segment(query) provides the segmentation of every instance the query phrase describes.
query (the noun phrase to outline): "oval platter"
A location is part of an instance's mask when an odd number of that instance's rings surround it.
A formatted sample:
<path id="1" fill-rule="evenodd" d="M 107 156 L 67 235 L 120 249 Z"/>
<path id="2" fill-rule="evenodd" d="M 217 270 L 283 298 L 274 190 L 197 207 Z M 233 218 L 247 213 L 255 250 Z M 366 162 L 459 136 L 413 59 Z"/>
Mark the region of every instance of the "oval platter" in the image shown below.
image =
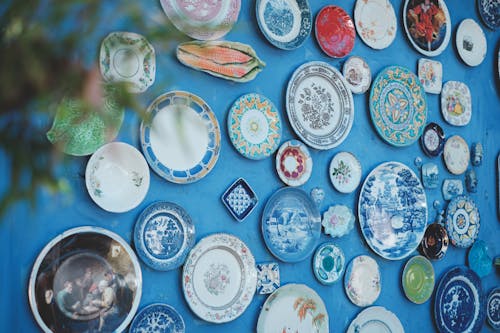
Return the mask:
<path id="1" fill-rule="evenodd" d="M 384 49 L 391 45 L 396 36 L 397 30 L 397 21 L 394 9 L 390 1 L 388 0 L 373 0 L 369 1 L 363 0 L 357 0 L 354 11 L 354 18 L 357 32 L 365 44 L 374 49 Z"/>
<path id="2" fill-rule="evenodd" d="M 338 152 L 332 159 L 329 166 L 329 171 L 330 181 L 336 190 L 342 193 L 351 193 L 357 188 L 360 182 L 362 174 L 362 169 L 361 164 L 357 158 L 350 152 Z"/>
<path id="3" fill-rule="evenodd" d="M 425 91 L 417 76 L 408 69 L 400 66 L 389 66 L 382 70 L 378 75 L 372 86 L 370 94 L 370 112 L 372 121 L 379 135 L 388 143 L 397 147 L 407 146 L 413 144 L 421 135 L 425 126 L 427 117 L 427 101 Z"/>
<path id="4" fill-rule="evenodd" d="M 135 317 L 131 324 L 128 333 L 143 333 L 147 332 L 164 333 L 185 333 L 185 324 L 182 317 L 175 308 L 167 304 L 159 303 L 151 304 L 141 309 Z"/>
<path id="5" fill-rule="evenodd" d="M 472 19 L 464 19 L 457 28 L 456 37 L 456 46 L 461 59 L 468 65 L 473 67 L 481 64 L 486 57 L 487 49 L 487 42 L 486 37 L 482 29 L 476 21 Z"/>
<path id="6" fill-rule="evenodd" d="M 312 26 L 312 17 L 308 0 L 256 0 L 256 15 L 258 24 L 261 31 L 270 43 L 280 49 L 289 50 L 297 48 L 302 45 L 310 34 Z"/>

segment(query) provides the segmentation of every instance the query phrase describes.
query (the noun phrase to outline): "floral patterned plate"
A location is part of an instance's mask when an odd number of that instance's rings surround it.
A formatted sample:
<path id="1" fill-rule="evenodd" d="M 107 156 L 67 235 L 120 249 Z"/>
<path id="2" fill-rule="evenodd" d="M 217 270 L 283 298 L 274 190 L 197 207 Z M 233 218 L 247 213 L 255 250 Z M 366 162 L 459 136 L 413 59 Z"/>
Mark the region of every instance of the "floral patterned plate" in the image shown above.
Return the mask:
<path id="1" fill-rule="evenodd" d="M 357 32 L 363 41 L 370 47 L 374 49 L 384 49 L 391 45 L 396 36 L 397 30 L 397 21 L 394 9 L 390 1 L 388 0 L 357 0 L 354 11 L 354 18 Z"/>
<path id="2" fill-rule="evenodd" d="M 311 288 L 303 284 L 288 284 L 281 287 L 268 297 L 261 309 L 257 324 L 257 333 L 280 332 L 302 332 L 329 333 L 329 322 L 328 313 L 321 297 Z"/>
<path id="3" fill-rule="evenodd" d="M 465 83 L 457 81 L 447 81 L 444 85 L 441 94 L 441 111 L 444 118 L 449 124 L 456 126 L 465 126 L 470 122 L 472 111 L 471 93 L 468 87 Z"/>
<path id="4" fill-rule="evenodd" d="M 246 309 L 253 299 L 257 283 L 257 275 L 254 257 L 246 244 L 235 236 L 223 233 L 209 235 L 199 241 L 190 252 L 183 267 L 182 280 L 182 285 L 185 299 L 191 309 L 198 317 L 209 322 L 218 323 L 223 323 L 231 321 L 239 317 Z"/>
<path id="5" fill-rule="evenodd" d="M 355 30 L 353 21 L 347 12 L 339 6 L 329 5 L 322 8 L 316 17 L 315 24 L 315 28 L 316 38 L 320 47 L 328 56 L 336 58 L 342 58 L 348 55 L 353 49 L 355 41 Z"/>
<path id="6" fill-rule="evenodd" d="M 220 0 L 216 1 L 208 0 L 161 0 L 161 5 L 165 13 L 176 28 L 190 37 L 199 40 L 213 40 L 221 38 L 231 30 L 238 18 L 241 4 L 241 0 Z"/>
<path id="7" fill-rule="evenodd" d="M 330 180 L 336 190 L 342 193 L 351 193 L 357 188 L 360 182 L 362 171 L 360 162 L 352 153 L 346 152 L 339 152 L 331 160 L 329 168 L 329 172 Z"/>
<path id="8" fill-rule="evenodd" d="M 376 332 L 380 333 L 384 332 L 391 333 L 404 333 L 404 329 L 398 317 L 392 312 L 381 306 L 372 306 L 361 311 L 351 323 L 348 328 L 346 333 L 372 333 Z"/>
<path id="9" fill-rule="evenodd" d="M 458 135 L 454 135 L 446 140 L 443 151 L 443 156 L 445 165 L 450 172 L 455 175 L 460 175 L 464 173 L 467 169 L 469 165 L 470 157 L 470 151 L 468 146 L 464 139 Z"/>
<path id="10" fill-rule="evenodd" d="M 480 15 L 485 25 L 489 28 L 493 30 L 500 28 L 500 3 L 496 0 L 477 0 Z"/>
<path id="11" fill-rule="evenodd" d="M 345 291 L 350 301 L 357 306 L 364 307 L 373 304 L 379 297 L 381 290 L 381 276 L 378 264 L 374 259 L 366 255 L 361 255 L 351 260 L 347 267 L 344 277 L 344 285 Z"/>
<path id="12" fill-rule="evenodd" d="M 427 93 L 436 94 L 440 94 L 442 87 L 442 80 L 443 74 L 442 65 L 439 61 L 422 58 L 418 59 L 418 76 L 421 83 Z"/>
<path id="13" fill-rule="evenodd" d="M 89 195 L 95 203 L 105 210 L 112 212 L 119 213 L 128 211 L 138 206 L 143 200 L 148 192 L 150 181 L 150 174 L 148 166 L 142 154 L 134 147 L 128 144 L 120 142 L 113 142 L 103 146 L 94 153 L 89 160 L 86 167 L 85 177 L 86 185 Z"/>
<path id="14" fill-rule="evenodd" d="M 185 333 L 185 324 L 181 315 L 177 312 L 175 308 L 169 305 L 161 303 L 154 303 L 156 304 L 151 304 L 141 309 L 132 322 L 129 329 L 128 333 L 143 333 L 147 332 L 164 333 Z"/>
<path id="15" fill-rule="evenodd" d="M 478 209 L 472 198 L 465 195 L 460 195 L 453 198 L 448 205 L 446 212 L 446 218 L 445 225 L 452 244 L 458 247 L 470 247 L 474 242 L 479 233 L 480 223 L 480 217 Z"/>
<path id="16" fill-rule="evenodd" d="M 394 146 L 400 147 L 410 145 L 420 138 L 426 123 L 427 115 L 427 101 L 425 91 L 416 75 L 406 68 L 399 66 L 389 66 L 381 71 L 372 85 L 370 96 L 370 112 L 372 121 L 379 135 L 388 143 Z"/>
<path id="17" fill-rule="evenodd" d="M 354 106 L 352 94 L 344 78 L 338 70 L 324 62 L 313 61 L 304 64 L 295 70 L 288 84 L 286 96 L 286 109 L 292 127 L 299 137 L 308 145 L 314 148 L 324 150 L 333 148 L 339 145 L 345 140 L 351 129 L 354 118 Z"/>
<path id="18" fill-rule="evenodd" d="M 282 144 L 276 155 L 276 169 L 279 177 L 286 185 L 293 186 L 300 186 L 307 182 L 311 175 L 313 166 L 313 161 L 307 148 L 303 143 L 297 140 L 291 140 Z"/>
<path id="19" fill-rule="evenodd" d="M 163 271 L 174 269 L 182 265 L 189 251 L 194 244 L 195 238 L 195 228 L 190 216 L 182 207 L 176 204 L 168 202 L 160 201 L 152 204 L 142 211 L 135 224 L 134 231 L 134 242 L 137 253 L 141 260 L 151 268 Z"/>
<path id="20" fill-rule="evenodd" d="M 354 226 L 355 218 L 351 209 L 344 205 L 334 205 L 329 207 L 327 211 L 324 212 L 322 221 L 322 225 L 324 228 L 324 233 L 333 237 L 341 237 L 347 234 L 352 230 Z"/>
<path id="21" fill-rule="evenodd" d="M 483 61 L 487 52 L 487 44 L 486 37 L 482 29 L 476 21 L 472 19 L 464 19 L 457 28 L 456 37 L 456 44 L 458 52 L 462 60 L 469 66 L 479 66 Z"/>
<path id="22" fill-rule="evenodd" d="M 343 66 L 343 75 L 346 80 L 347 84 L 353 93 L 357 94 L 361 94 L 366 92 L 369 88 L 371 83 L 371 72 L 370 68 L 367 63 L 363 58 L 356 56 L 351 56 L 346 61 Z"/>

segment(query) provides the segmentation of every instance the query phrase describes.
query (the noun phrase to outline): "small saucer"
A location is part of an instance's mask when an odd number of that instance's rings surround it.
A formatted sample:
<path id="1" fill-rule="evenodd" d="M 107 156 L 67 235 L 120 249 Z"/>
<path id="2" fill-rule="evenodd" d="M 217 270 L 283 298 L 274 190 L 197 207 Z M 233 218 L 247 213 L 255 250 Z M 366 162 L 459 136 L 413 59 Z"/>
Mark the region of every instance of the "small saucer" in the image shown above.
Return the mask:
<path id="1" fill-rule="evenodd" d="M 341 248 L 332 243 L 324 243 L 318 247 L 315 253 L 313 261 L 313 272 L 318 281 L 326 285 L 332 284 L 338 280 L 342 276 L 345 266 L 345 257 Z"/>
<path id="2" fill-rule="evenodd" d="M 331 160 L 329 168 L 329 172 L 330 180 L 336 190 L 342 193 L 351 193 L 357 188 L 360 182 L 362 171 L 360 162 L 352 153 L 346 152 L 339 152 Z"/>
<path id="3" fill-rule="evenodd" d="M 431 296 L 434 289 L 435 279 L 433 266 L 429 260 L 422 256 L 415 256 L 409 259 L 404 268 L 402 278 L 402 283 L 404 292 L 407 298 L 414 303 L 419 304 L 425 303 Z"/>
<path id="4" fill-rule="evenodd" d="M 435 157 L 440 155 L 443 151 L 444 146 L 445 142 L 445 137 L 443 129 L 437 124 L 433 122 L 427 124 L 420 139 L 421 146 L 425 154 L 431 157 Z"/>
<path id="5" fill-rule="evenodd" d="M 456 35 L 456 46 L 459 54 L 464 63 L 472 67 L 480 65 L 483 61 L 487 52 L 487 43 L 485 35 L 482 29 L 476 21 L 472 19 L 464 19 L 457 28 Z"/>
<path id="6" fill-rule="evenodd" d="M 456 175 L 460 175 L 464 173 L 467 169 L 469 165 L 470 155 L 469 148 L 467 144 L 463 138 L 458 135 L 454 135 L 446 140 L 444 147 L 443 154 L 445 164 L 450 173 Z"/>
<path id="7" fill-rule="evenodd" d="M 346 61 L 343 66 L 342 74 L 346 80 L 348 86 L 354 94 L 361 94 L 366 92 L 370 87 L 372 77 L 370 68 L 366 61 L 362 58 L 358 56 L 350 56 Z"/>
<path id="8" fill-rule="evenodd" d="M 286 185 L 293 186 L 299 186 L 305 184 L 310 177 L 312 172 L 313 162 L 308 149 L 303 143 L 297 140 L 291 140 L 282 144 L 277 153 L 276 158 L 276 169 L 279 177 Z"/>

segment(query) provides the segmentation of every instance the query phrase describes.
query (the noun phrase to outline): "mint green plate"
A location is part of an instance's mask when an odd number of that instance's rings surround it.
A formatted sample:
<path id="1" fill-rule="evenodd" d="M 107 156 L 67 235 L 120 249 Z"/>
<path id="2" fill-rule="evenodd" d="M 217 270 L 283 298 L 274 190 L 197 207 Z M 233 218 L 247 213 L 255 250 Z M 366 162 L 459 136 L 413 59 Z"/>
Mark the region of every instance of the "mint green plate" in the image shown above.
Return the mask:
<path id="1" fill-rule="evenodd" d="M 434 288 L 435 282 L 434 270 L 430 261 L 425 257 L 418 255 L 409 259 L 404 268 L 402 279 L 403 289 L 407 298 L 414 303 L 421 304 L 427 301 L 432 294 Z"/>

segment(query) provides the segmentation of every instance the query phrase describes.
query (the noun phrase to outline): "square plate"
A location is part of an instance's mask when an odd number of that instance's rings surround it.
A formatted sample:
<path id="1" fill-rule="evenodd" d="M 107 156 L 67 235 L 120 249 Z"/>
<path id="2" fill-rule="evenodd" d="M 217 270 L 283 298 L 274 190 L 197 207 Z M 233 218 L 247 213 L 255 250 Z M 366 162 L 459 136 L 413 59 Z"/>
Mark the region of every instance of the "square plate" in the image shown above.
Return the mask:
<path id="1" fill-rule="evenodd" d="M 418 62 L 418 76 L 420 81 L 424 88 L 427 93 L 438 94 L 441 92 L 442 86 L 442 77 L 443 75 L 441 62 L 422 58 Z"/>
<path id="2" fill-rule="evenodd" d="M 280 287 L 280 279 L 279 264 L 276 262 L 271 262 L 267 263 L 256 264 L 257 272 L 257 292 L 260 294 L 269 294 L 273 292 Z"/>
<path id="3" fill-rule="evenodd" d="M 229 187 L 222 196 L 222 201 L 234 218 L 240 222 L 246 218 L 252 211 L 258 203 L 258 199 L 256 195 L 250 186 L 243 178 L 239 178 L 232 184 Z"/>

